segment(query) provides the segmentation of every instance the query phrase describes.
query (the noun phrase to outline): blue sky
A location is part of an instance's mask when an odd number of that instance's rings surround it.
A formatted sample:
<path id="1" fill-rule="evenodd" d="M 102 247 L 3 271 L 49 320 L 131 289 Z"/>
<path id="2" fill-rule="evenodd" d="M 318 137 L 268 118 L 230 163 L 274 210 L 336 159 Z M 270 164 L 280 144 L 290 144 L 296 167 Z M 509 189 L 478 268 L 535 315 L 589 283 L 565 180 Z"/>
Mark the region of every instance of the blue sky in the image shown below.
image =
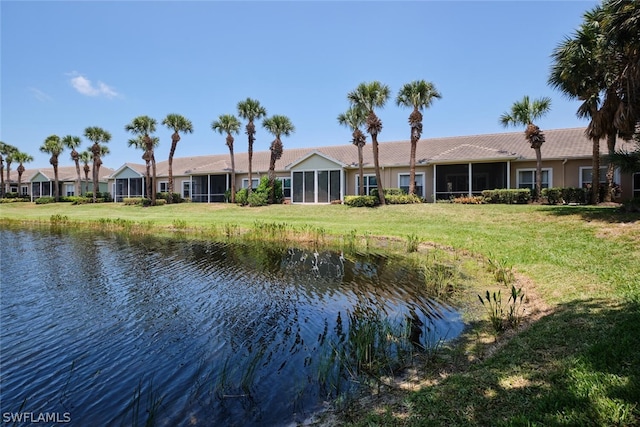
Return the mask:
<path id="1" fill-rule="evenodd" d="M 130 136 L 123 127 L 138 115 L 148 115 L 160 121 L 169 113 L 179 113 L 193 121 L 194 133 L 182 137 L 175 156 L 228 153 L 224 138 L 210 129 L 211 122 L 221 114 L 236 113 L 237 102 L 248 97 L 258 99 L 269 114 L 287 114 L 297 129 L 293 135 L 283 139 L 284 148 L 350 144 L 350 131 L 338 125 L 335 117 L 348 108 L 346 94 L 362 82 L 378 80 L 390 86 L 393 96 L 378 114 L 384 125 L 379 141 L 406 140 L 409 135 L 407 120 L 410 110 L 395 106 L 396 91 L 405 83 L 418 79 L 432 81 L 443 96 L 425 112 L 423 138 L 506 132 L 497 119 L 524 95 L 552 97 L 552 111 L 537 123 L 543 130 L 587 125 L 575 117 L 578 101 L 571 101 L 547 85 L 553 48 L 580 25 L 583 13 L 595 5 L 597 1 L 421 1 L 399 2 L 344 1 L 234 2 L 204 1 L 179 2 L 159 1 L 4 1 L 0 2 L 1 36 L 1 80 L 0 139 L 35 157 L 27 168 L 48 167 L 48 156 L 38 150 L 48 134 L 81 136 L 87 126 L 100 126 L 112 133 L 111 154 L 103 159 L 106 166 L 117 168 L 127 161 L 142 163 L 140 152 L 126 146 Z M 167 159 L 171 132 L 159 124 L 156 134 L 161 140 L 155 158 Z M 259 126 L 254 150 L 267 150 L 273 138 Z M 246 153 L 246 135 L 236 136 L 235 153 Z M 72 165 L 67 151 L 61 156 L 61 165 Z M 90 146 L 85 139 L 82 148 Z"/>

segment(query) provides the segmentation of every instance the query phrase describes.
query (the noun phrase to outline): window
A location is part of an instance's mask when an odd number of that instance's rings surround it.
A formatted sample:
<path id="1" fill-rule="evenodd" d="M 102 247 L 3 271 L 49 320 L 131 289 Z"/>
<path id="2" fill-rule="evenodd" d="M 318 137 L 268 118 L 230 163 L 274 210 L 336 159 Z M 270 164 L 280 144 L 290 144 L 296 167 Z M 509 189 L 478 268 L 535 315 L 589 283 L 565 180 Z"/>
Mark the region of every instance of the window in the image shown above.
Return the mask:
<path id="1" fill-rule="evenodd" d="M 337 170 L 319 170 L 317 171 L 299 171 L 293 172 L 291 186 L 291 200 L 295 203 L 328 203 L 336 200 L 340 200 L 342 191 L 342 184 L 341 171 Z"/>
<path id="2" fill-rule="evenodd" d="M 370 195 L 372 190 L 377 188 L 377 181 L 375 175 L 364 175 L 364 191 L 365 195 Z M 360 176 L 359 173 L 356 177 L 356 181 L 355 194 L 359 194 L 360 182 Z"/>
<path id="3" fill-rule="evenodd" d="M 536 169 L 519 169 L 517 172 L 517 188 L 530 188 L 532 191 L 535 190 L 536 184 Z M 552 178 L 552 173 L 550 168 L 542 168 L 541 185 L 542 188 L 548 188 L 551 186 Z"/>
<path id="4" fill-rule="evenodd" d="M 163 182 L 159 182 L 159 191 L 162 192 L 168 192 L 169 190 L 168 182 L 164 181 Z"/>
<path id="5" fill-rule="evenodd" d="M 592 183 L 592 167 L 580 167 L 580 186 L 583 188 Z M 607 181 L 606 172 L 607 174 L 607 166 L 601 166 L 599 170 L 599 175 L 600 173 L 599 179 L 600 183 L 606 183 Z"/>
<path id="6" fill-rule="evenodd" d="M 280 177 L 276 179 L 278 179 L 281 181 L 282 185 L 282 189 L 284 198 L 288 199 L 291 198 L 291 178 L 289 177 Z"/>
<path id="7" fill-rule="evenodd" d="M 253 189 L 257 188 L 260 182 L 260 179 L 258 178 L 253 178 L 252 181 L 252 189 Z M 248 188 L 248 178 L 243 178 L 242 183 L 242 188 Z"/>
<path id="8" fill-rule="evenodd" d="M 75 190 L 75 185 L 73 184 L 65 184 L 65 188 L 66 196 L 74 196 Z"/>
<path id="9" fill-rule="evenodd" d="M 415 173 L 415 193 L 417 196 L 424 197 L 424 173 Z M 409 189 L 410 182 L 409 180 L 410 174 L 400 174 L 398 180 L 399 184 L 399 188 L 408 193 Z"/>
<path id="10" fill-rule="evenodd" d="M 634 198 L 639 198 L 640 196 L 640 172 L 638 172 L 633 174 L 632 178 L 633 186 L 633 192 L 632 194 Z"/>
<path id="11" fill-rule="evenodd" d="M 25 196 L 29 194 L 28 193 L 29 187 L 27 186 L 22 186 L 21 189 L 21 195 Z M 71 195 L 73 195 L 72 193 Z"/>
<path id="12" fill-rule="evenodd" d="M 189 181 L 183 181 L 182 192 L 182 197 L 185 198 L 190 198 L 190 194 L 191 182 Z"/>

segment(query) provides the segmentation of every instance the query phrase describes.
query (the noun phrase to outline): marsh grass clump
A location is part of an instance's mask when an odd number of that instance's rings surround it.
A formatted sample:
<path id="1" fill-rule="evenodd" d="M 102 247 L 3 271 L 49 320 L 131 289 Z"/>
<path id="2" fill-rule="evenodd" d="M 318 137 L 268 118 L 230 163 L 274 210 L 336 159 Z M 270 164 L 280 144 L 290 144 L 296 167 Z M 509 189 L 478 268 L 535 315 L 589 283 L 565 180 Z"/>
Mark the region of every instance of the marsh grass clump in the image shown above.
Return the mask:
<path id="1" fill-rule="evenodd" d="M 143 391 L 142 380 L 139 383 L 134 392 L 133 397 L 126 410 L 125 414 L 131 414 L 130 423 L 123 418 L 123 425 L 140 426 L 138 425 L 153 426 L 157 424 L 159 411 L 161 408 L 165 396 L 159 394 L 157 390 L 154 390 L 152 380 L 149 381 L 147 389 Z M 144 396 L 146 399 L 146 404 L 143 409 Z"/>
<path id="2" fill-rule="evenodd" d="M 498 283 L 502 283 L 508 286 L 515 282 L 515 276 L 512 265 L 507 259 L 503 259 L 499 260 L 492 257 L 488 258 L 488 267 L 489 271 L 493 274 L 495 279 Z"/>
<path id="3" fill-rule="evenodd" d="M 178 230 L 182 230 L 186 229 L 187 225 L 187 224 L 186 220 L 175 218 L 174 220 L 173 218 L 172 224 L 173 228 Z"/>
<path id="4" fill-rule="evenodd" d="M 512 284 L 510 295 L 505 308 L 503 305 L 501 291 L 491 293 L 488 289 L 483 297 L 478 295 L 479 300 L 486 309 L 488 313 L 490 322 L 495 334 L 499 334 L 508 328 L 516 328 L 521 322 L 524 315 L 524 301 L 525 295 L 520 287 L 519 290 Z"/>
<path id="5" fill-rule="evenodd" d="M 421 241 L 420 237 L 418 236 L 414 233 L 413 233 L 407 236 L 407 252 L 410 253 L 417 252 Z"/>
<path id="6" fill-rule="evenodd" d="M 66 215 L 56 214 L 52 214 L 50 218 L 50 223 L 53 225 L 61 225 L 66 224 L 69 220 L 69 219 Z"/>

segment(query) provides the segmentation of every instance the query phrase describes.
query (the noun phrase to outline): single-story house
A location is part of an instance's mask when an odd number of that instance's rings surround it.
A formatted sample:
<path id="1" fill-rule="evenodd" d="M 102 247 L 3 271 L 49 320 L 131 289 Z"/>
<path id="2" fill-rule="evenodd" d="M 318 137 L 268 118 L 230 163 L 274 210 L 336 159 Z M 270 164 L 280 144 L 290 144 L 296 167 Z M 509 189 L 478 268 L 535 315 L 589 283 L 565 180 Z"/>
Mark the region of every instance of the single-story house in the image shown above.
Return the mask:
<path id="1" fill-rule="evenodd" d="M 416 157 L 416 193 L 429 202 L 461 195 L 478 195 L 485 189 L 508 188 L 534 188 L 536 171 L 535 153 L 526 140 L 523 132 L 423 139 L 418 142 Z M 359 181 L 357 147 L 351 144 L 308 148 L 286 148 L 286 140 L 283 155 L 276 163 L 275 173 L 282 182 L 285 198 L 292 203 L 330 203 L 358 193 Z M 584 135 L 584 128 L 545 130 L 546 141 L 542 147 L 542 187 L 585 187 L 591 184 L 592 142 Z M 194 202 L 221 202 L 225 200 L 225 192 L 231 188 L 231 163 L 229 153 L 223 154 L 173 158 L 174 191 Z M 410 141 L 396 141 L 379 143 L 379 158 L 384 188 L 399 188 L 408 189 Z M 108 176 L 108 187 L 115 201 L 145 195 L 145 165 L 126 163 Z M 623 200 L 640 196 L 640 173 L 623 174 L 616 170 L 614 181 L 620 188 L 619 198 Z M 268 172 L 270 151 L 259 151 L 253 153 L 251 185 L 256 188 L 260 178 Z M 363 151 L 364 185 L 367 194 L 377 187 L 371 146 L 369 142 Z M 248 157 L 246 153 L 235 153 L 236 190 L 248 186 Z M 162 192 L 168 190 L 168 161 L 157 162 L 156 190 Z M 618 140 L 618 148 L 635 149 L 635 144 Z M 606 162 L 601 163 L 600 182 L 606 182 Z M 246 142 L 241 138 L 236 138 L 236 149 Z M 606 142 L 601 142 L 601 154 L 606 155 Z"/>
<path id="2" fill-rule="evenodd" d="M 48 168 L 30 169 L 25 169 L 21 179 L 20 189 L 18 191 L 18 173 L 15 169 L 11 171 L 10 178 L 10 192 L 18 192 L 22 195 L 26 196 L 30 196 L 32 201 L 41 196 L 53 196 L 55 183 L 53 166 Z M 77 172 L 75 166 L 58 166 L 58 174 L 59 196 L 72 196 L 76 195 Z M 107 177 L 113 174 L 114 170 L 110 168 L 102 166 L 99 172 L 99 191 L 104 192 L 108 191 L 108 186 Z M 89 179 L 88 184 L 85 180 L 85 175 L 81 164 L 81 194 L 93 191 L 92 171 L 89 171 Z"/>

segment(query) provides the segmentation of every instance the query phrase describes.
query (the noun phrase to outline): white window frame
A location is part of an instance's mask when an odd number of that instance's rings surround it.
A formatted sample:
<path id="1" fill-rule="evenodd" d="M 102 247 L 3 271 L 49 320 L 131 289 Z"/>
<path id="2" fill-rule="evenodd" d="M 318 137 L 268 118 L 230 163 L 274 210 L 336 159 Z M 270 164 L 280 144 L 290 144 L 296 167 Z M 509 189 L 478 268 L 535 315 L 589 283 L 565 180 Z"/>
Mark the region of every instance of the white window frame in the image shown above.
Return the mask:
<path id="1" fill-rule="evenodd" d="M 425 173 L 423 172 L 416 172 L 415 175 L 416 183 L 416 187 L 418 186 L 419 182 L 418 183 L 418 178 L 422 179 L 422 194 L 415 194 L 418 196 L 425 198 L 426 187 Z M 401 180 L 401 176 L 402 177 L 406 176 L 408 180 L 410 176 L 410 173 L 398 173 L 398 178 L 397 176 L 398 182 L 398 188 L 402 188 L 400 184 Z"/>
<path id="2" fill-rule="evenodd" d="M 191 180 L 187 180 L 182 182 L 181 190 L 181 194 L 182 198 L 190 198 L 191 196 Z M 188 195 L 187 196 L 185 190 L 186 189 L 188 193 Z"/>
<path id="3" fill-rule="evenodd" d="M 640 172 L 637 172 L 632 174 L 632 197 L 635 198 L 640 198 L 640 183 L 638 187 L 635 187 L 635 183 L 636 177 L 637 176 L 640 182 Z"/>
<path id="4" fill-rule="evenodd" d="M 25 196 L 29 195 L 29 185 L 21 185 L 21 190 L 20 195 Z"/>
<path id="5" fill-rule="evenodd" d="M 369 180 L 372 178 L 376 178 L 376 174 L 364 174 L 364 187 L 365 195 L 370 195 L 370 191 L 375 188 L 376 190 L 378 187 L 378 185 L 374 186 L 369 185 Z M 355 189 L 354 193 L 355 195 L 359 195 L 359 186 L 360 174 L 356 174 L 355 185 Z"/>
<path id="6" fill-rule="evenodd" d="M 253 178 L 252 181 L 252 189 L 254 189 L 258 187 L 260 182 L 260 178 Z M 242 179 L 242 188 L 248 188 L 249 178 L 248 180 L 248 177 Z"/>
<path id="7" fill-rule="evenodd" d="M 587 184 L 591 184 L 593 182 L 590 180 L 583 180 L 583 174 L 585 170 L 591 172 L 593 168 L 589 166 L 584 166 L 579 168 L 579 182 L 580 188 L 584 188 Z M 600 184 L 607 184 L 607 179 L 606 174 L 608 169 L 608 165 L 601 166 L 600 167 Z M 615 167 L 614 172 L 614 182 L 619 184 L 620 180 L 620 176 L 619 169 Z"/>
<path id="8" fill-rule="evenodd" d="M 75 195 L 75 184 L 64 184 L 65 188 L 65 195 L 68 197 L 76 196 Z"/>
<path id="9" fill-rule="evenodd" d="M 293 179 L 292 176 L 282 176 L 280 177 L 276 177 L 276 179 L 280 180 L 282 185 L 282 187 L 283 197 L 287 199 L 291 199 L 292 195 L 292 183 Z M 285 190 L 288 189 L 289 191 L 289 197 L 285 196 Z M 289 180 L 289 185 L 285 187 L 285 180 Z"/>
<path id="10" fill-rule="evenodd" d="M 158 184 L 158 191 L 161 192 L 168 192 L 169 190 L 169 186 L 168 181 L 159 181 Z M 165 191 L 162 190 L 163 184 L 165 187 Z"/>
<path id="11" fill-rule="evenodd" d="M 534 168 L 523 168 L 519 169 L 516 169 L 516 188 L 519 189 L 521 188 L 520 172 L 533 172 L 534 179 L 533 184 L 533 188 L 535 188 L 535 175 L 538 169 Z M 541 168 L 541 172 L 547 172 L 548 180 L 545 187 L 544 181 L 542 181 L 542 188 L 552 188 L 553 186 L 553 168 Z M 530 187 L 525 187 L 528 188 Z"/>

